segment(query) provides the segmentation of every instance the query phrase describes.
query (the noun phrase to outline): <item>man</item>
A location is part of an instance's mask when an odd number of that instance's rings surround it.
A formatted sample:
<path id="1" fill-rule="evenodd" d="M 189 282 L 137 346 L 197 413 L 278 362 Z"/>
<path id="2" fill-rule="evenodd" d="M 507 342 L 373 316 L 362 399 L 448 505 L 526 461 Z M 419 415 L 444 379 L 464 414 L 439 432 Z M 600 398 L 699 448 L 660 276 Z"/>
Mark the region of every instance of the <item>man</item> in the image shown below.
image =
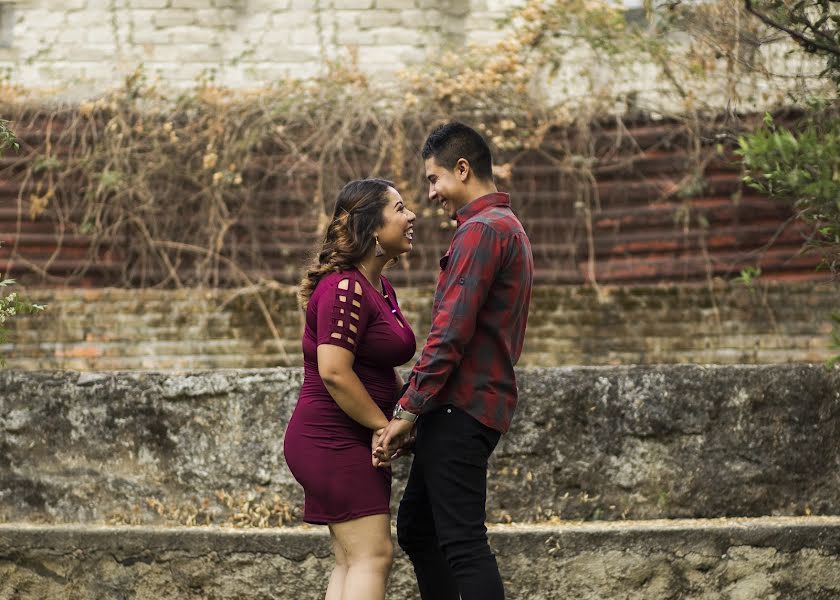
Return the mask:
<path id="1" fill-rule="evenodd" d="M 487 462 L 502 433 L 508 430 L 517 401 L 514 367 L 521 354 L 530 300 L 533 274 L 533 259 L 529 239 L 511 208 L 508 194 L 498 192 L 493 180 L 491 154 L 485 141 L 475 130 L 455 121 L 433 130 L 422 150 L 431 201 L 439 203 L 458 224 L 448 252 L 440 261 L 441 269 L 434 300 L 432 326 L 427 341 L 391 420 L 374 451 L 374 463 L 386 464 L 410 436 L 416 419 L 414 458 L 398 514 L 398 541 L 413 563 L 423 600 L 464 600 L 495 600 L 504 598 L 504 590 L 496 560 L 488 544 L 485 527 Z"/>

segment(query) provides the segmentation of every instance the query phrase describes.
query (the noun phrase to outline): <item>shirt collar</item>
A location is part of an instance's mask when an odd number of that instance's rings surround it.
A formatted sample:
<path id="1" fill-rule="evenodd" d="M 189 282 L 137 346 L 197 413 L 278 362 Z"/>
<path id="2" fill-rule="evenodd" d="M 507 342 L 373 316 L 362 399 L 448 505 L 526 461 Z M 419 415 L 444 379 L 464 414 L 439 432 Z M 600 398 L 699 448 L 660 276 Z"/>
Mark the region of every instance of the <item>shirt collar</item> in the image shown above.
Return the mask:
<path id="1" fill-rule="evenodd" d="M 510 206 L 510 197 L 508 193 L 502 192 L 495 192 L 480 197 L 473 200 L 456 212 L 456 220 L 459 227 L 466 221 L 484 211 L 494 206 Z"/>

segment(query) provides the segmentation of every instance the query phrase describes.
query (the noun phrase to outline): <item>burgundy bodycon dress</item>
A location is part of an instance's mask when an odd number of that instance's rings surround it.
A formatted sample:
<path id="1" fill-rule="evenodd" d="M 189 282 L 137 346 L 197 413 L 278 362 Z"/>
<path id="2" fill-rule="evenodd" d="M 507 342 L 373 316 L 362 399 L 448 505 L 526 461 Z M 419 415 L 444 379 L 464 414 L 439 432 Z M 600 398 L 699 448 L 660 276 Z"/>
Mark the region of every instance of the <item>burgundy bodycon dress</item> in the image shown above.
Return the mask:
<path id="1" fill-rule="evenodd" d="M 410 360 L 415 352 L 415 336 L 399 309 L 393 288 L 383 276 L 382 285 L 389 298 L 384 298 L 357 269 L 325 275 L 317 285 L 307 306 L 303 339 L 304 379 L 297 404 L 285 433 L 284 444 L 285 459 L 293 475 L 305 491 L 304 521 L 316 524 L 338 523 L 370 515 L 389 513 L 391 482 L 391 469 L 374 468 L 371 463 L 371 431 L 348 417 L 330 395 L 319 375 L 316 348 L 323 343 L 336 345 L 355 353 L 353 369 L 372 398 L 389 419 L 397 400 L 397 387 L 394 369 Z M 354 293 L 357 281 L 362 291 L 361 295 Z M 342 289 L 341 281 L 346 281 L 347 289 Z"/>

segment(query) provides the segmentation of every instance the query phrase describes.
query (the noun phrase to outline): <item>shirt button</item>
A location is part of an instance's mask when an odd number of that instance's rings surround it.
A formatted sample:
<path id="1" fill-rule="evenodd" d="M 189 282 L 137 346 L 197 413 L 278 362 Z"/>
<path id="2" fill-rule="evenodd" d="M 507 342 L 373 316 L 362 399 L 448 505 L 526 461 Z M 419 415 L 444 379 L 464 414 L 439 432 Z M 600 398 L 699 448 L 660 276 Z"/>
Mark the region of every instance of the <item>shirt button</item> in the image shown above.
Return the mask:
<path id="1" fill-rule="evenodd" d="M 464 285 L 465 283 L 465 278 L 461 277 L 459 280 L 459 284 Z"/>
<path id="2" fill-rule="evenodd" d="M 450 409 L 449 407 L 447 410 L 447 413 L 451 413 L 452 411 L 451 407 Z"/>

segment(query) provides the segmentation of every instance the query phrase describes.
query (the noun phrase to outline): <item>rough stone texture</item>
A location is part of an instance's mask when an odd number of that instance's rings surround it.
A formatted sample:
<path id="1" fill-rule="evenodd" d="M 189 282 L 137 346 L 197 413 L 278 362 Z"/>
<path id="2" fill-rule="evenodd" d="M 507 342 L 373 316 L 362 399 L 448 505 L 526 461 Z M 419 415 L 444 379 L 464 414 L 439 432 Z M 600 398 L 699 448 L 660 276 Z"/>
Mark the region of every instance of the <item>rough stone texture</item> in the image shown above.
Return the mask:
<path id="1" fill-rule="evenodd" d="M 766 285 L 762 290 L 736 285 L 724 285 L 714 288 L 675 285 L 602 288 L 600 297 L 593 289 L 545 285 L 535 288 L 521 366 L 688 363 L 760 363 L 819 362 L 830 357 L 830 312 L 837 307 L 837 287 L 787 283 Z M 254 302 L 246 296 L 231 300 L 238 290 L 212 290 L 30 289 L 26 293 L 49 308 L 34 318 L 13 319 L 9 344 L 0 346 L 10 368 L 97 370 L 234 368 L 245 367 L 299 366 L 301 323 L 294 290 L 291 286 L 273 292 L 268 303 L 282 342 L 276 344 Z M 401 287 L 398 291 L 401 306 L 417 335 L 420 349 L 430 325 L 432 289 Z"/>
<path id="2" fill-rule="evenodd" d="M 263 0 L 232 0 L 228 2 L 145 0 L 107 3 L 100 0 L 28 0 L 24 2 L 0 0 L 0 12 L 13 24 L 0 30 L 0 69 L 10 69 L 12 82 L 35 88 L 63 89 L 63 95 L 86 95 L 104 90 L 141 64 L 165 82 L 178 86 L 194 85 L 196 73 L 213 70 L 219 83 L 239 87 L 256 87 L 270 84 L 280 77 L 309 75 L 323 67 L 324 58 L 349 58 L 349 50 L 381 44 L 382 35 L 398 50 L 381 57 L 372 56 L 358 65 L 370 73 L 392 72 L 425 57 L 428 48 L 456 47 L 474 40 L 499 39 L 503 34 L 495 23 L 521 1 L 501 0 L 491 7 L 466 1 L 418 0 L 269 1 Z M 86 41 L 84 32 L 91 23 L 102 27 L 103 32 L 97 39 L 108 59 L 89 64 L 69 50 Z M 293 34 L 302 26 L 317 32 L 315 52 L 299 53 Z M 170 47 L 172 53 L 179 54 L 185 41 L 178 32 L 186 26 L 195 28 L 186 41 L 191 50 L 181 60 L 167 61 L 158 54 L 161 45 Z M 276 53 L 261 56 L 260 52 L 274 38 L 291 43 L 293 58 L 278 60 Z M 366 34 L 343 42 L 338 35 L 349 28 L 363 28 Z M 414 14 L 421 10 L 425 19 L 404 25 L 400 13 Z M 193 49 L 195 44 L 219 53 L 204 55 Z M 249 76 L 244 80 L 238 76 L 242 67 Z M 82 32 L 72 41 L 67 32 Z"/>
<path id="3" fill-rule="evenodd" d="M 487 518 L 493 522 L 584 519 L 840 514 L 840 371 L 817 366 L 659 366 L 651 367 L 528 369 L 518 371 L 521 402 L 510 433 L 502 439 L 491 461 Z M 263 526 L 297 520 L 302 494 L 283 463 L 282 434 L 295 403 L 302 373 L 296 369 L 167 373 L 0 372 L 0 514 L 7 520 L 132 523 L 249 523 Z M 398 500 L 408 464 L 403 462 L 396 468 L 394 498 Z"/>
<path id="4" fill-rule="evenodd" d="M 659 522 L 503 527 L 491 528 L 490 536 L 510 598 L 515 600 L 596 599 L 654 600 L 675 598 L 705 600 L 827 600 L 840 596 L 840 519 L 807 518 L 723 521 Z M 72 527 L 33 527 L 0 525 L 0 599 L 26 600 L 67 597 L 73 600 L 108 600 L 116 598 L 214 600 L 286 599 L 305 600 L 322 598 L 330 565 L 328 536 L 323 528 L 303 530 L 237 531 L 204 528 L 172 529 Z M 398 552 L 388 591 L 388 598 L 417 599 L 411 570 L 404 556 Z"/>

